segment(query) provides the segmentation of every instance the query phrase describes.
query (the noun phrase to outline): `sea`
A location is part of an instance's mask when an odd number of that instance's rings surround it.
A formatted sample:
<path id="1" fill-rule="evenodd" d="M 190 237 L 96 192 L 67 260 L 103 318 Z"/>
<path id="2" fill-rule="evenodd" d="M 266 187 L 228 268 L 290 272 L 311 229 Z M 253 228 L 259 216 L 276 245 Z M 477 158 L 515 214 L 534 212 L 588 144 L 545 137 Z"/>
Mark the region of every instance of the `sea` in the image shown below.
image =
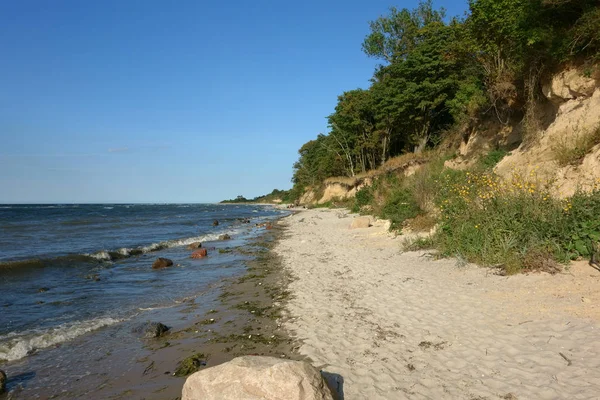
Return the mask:
<path id="1" fill-rule="evenodd" d="M 64 364 L 80 363 L 85 370 L 87 342 L 94 343 L 95 348 L 109 348 L 115 351 L 137 340 L 131 328 L 145 321 L 169 318 L 165 311 L 191 298 L 206 297 L 206 308 L 216 294 L 210 290 L 223 280 L 243 273 L 248 256 L 226 250 L 244 245 L 265 231 L 260 225 L 283 217 L 290 212 L 272 206 L 226 204 L 53 204 L 49 205 L 0 205 L 0 369 L 19 372 L 20 379 L 9 379 L 9 389 L 27 387 L 30 374 L 38 370 L 53 368 L 58 359 Z M 192 242 L 202 242 L 209 255 L 203 259 L 192 259 L 188 247 Z M 152 264 L 159 256 L 171 259 L 174 266 L 160 270 L 152 269 Z M 224 234 L 230 235 L 231 240 L 218 240 Z M 51 356 L 43 354 L 52 351 Z"/>

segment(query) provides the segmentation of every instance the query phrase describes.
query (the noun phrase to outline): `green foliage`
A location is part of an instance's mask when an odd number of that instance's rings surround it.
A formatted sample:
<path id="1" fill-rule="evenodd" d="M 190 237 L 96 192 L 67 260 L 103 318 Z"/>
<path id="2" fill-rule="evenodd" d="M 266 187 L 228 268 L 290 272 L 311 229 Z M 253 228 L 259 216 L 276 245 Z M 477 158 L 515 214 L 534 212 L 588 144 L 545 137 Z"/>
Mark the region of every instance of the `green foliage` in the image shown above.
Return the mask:
<path id="1" fill-rule="evenodd" d="M 354 202 L 351 209 L 352 212 L 356 213 L 360 211 L 362 207 L 366 206 L 371 204 L 374 199 L 373 190 L 372 186 L 366 186 L 357 191 L 355 197 Z"/>
<path id="2" fill-rule="evenodd" d="M 592 243 L 600 241 L 600 201 L 600 191 L 596 189 L 593 193 L 589 194 L 578 192 L 568 201 L 567 206 L 568 212 L 565 213 L 564 220 L 565 227 L 562 231 L 561 239 L 564 244 L 564 248 L 567 253 L 568 258 L 573 259 L 579 256 L 583 256 L 587 257 L 591 255 L 592 247 Z"/>
<path id="3" fill-rule="evenodd" d="M 327 177 L 344 174 L 344 160 L 340 154 L 336 151 L 336 146 L 333 136 L 319 134 L 316 140 L 309 141 L 302 146 L 299 151 L 300 158 L 294 165 L 294 172 L 292 180 L 295 186 L 299 188 L 298 191 L 302 191 L 306 188 L 320 184 Z"/>
<path id="4" fill-rule="evenodd" d="M 479 160 L 479 163 L 483 169 L 490 170 L 494 168 L 508 153 L 506 150 L 500 149 L 496 149 L 490 151 Z"/>
<path id="5" fill-rule="evenodd" d="M 523 122 L 526 127 L 534 126 L 536 103 L 539 99 L 541 80 L 564 63 L 591 65 L 600 59 L 600 5 L 597 0 L 469 0 L 470 13 L 463 19 L 446 20 L 444 9 L 435 10 L 431 0 L 425 0 L 413 10 L 391 8 L 389 14 L 370 23 L 370 31 L 361 46 L 366 55 L 381 60 L 368 88 L 346 91 L 339 97 L 334 111 L 328 118 L 329 132 L 303 145 L 294 168 L 294 188 L 287 195 L 297 200 L 308 187 L 318 191 L 324 179 L 333 176 L 354 176 L 390 163 L 389 158 L 411 151 L 418 153 L 437 144 L 443 132 L 452 131 L 462 133 L 488 112 L 505 124 Z M 424 240 L 423 245 L 434 244 L 445 254 L 484 264 L 501 266 L 507 273 L 533 269 L 555 271 L 555 263 L 590 254 L 588 243 L 600 238 L 600 192 L 580 193 L 565 201 L 553 200 L 546 189 L 518 176 L 502 185 L 491 171 L 507 153 L 501 149 L 487 153 L 471 171 L 444 170 L 442 156 L 408 178 L 392 174 L 374 180 L 372 187 L 359 190 L 352 206 L 354 212 L 368 205 L 374 214 L 392 220 L 392 229 L 400 229 L 406 220 L 422 217 L 416 224 L 426 227 L 437 217 L 440 228 L 434 238 Z M 575 164 L 600 140 L 600 129 L 589 134 L 573 136 L 570 142 L 556 144 L 555 152 L 560 165 Z M 594 73 L 589 66 L 585 72 L 591 77 Z"/>
<path id="6" fill-rule="evenodd" d="M 526 127 L 536 128 L 535 104 L 539 96 L 541 79 L 566 61 L 581 62 L 599 60 L 600 50 L 600 6 L 597 0 L 469 0 L 470 13 L 461 20 L 456 18 L 446 21 L 444 9 L 434 10 L 432 0 L 425 0 L 412 10 L 391 8 L 388 14 L 370 22 L 370 31 L 361 46 L 366 55 L 382 60 L 382 64 L 376 69 L 369 88 L 346 91 L 339 97 L 334 112 L 328 116 L 329 132 L 303 145 L 299 151 L 299 160 L 294 166 L 294 198 L 298 198 L 306 188 L 317 186 L 327 177 L 363 173 L 384 164 L 388 159 L 408 151 L 420 152 L 439 142 L 441 133 L 450 129 L 465 129 L 483 114 L 490 113 L 504 123 L 524 118 Z M 578 146 L 572 158 L 577 158 L 588 146 Z"/>
<path id="7" fill-rule="evenodd" d="M 413 194 L 408 190 L 403 188 L 399 188 L 394 191 L 391 194 L 386 200 L 381 211 L 381 217 L 391 221 L 391 229 L 398 230 L 402 228 L 402 224 L 407 220 L 416 217 L 420 212 L 420 210 L 414 199 Z"/>
<path id="8" fill-rule="evenodd" d="M 563 262 L 582 256 L 589 256 L 589 245 L 594 238 L 600 238 L 600 220 L 596 217 L 600 211 L 600 192 L 580 193 L 564 201 L 553 199 L 545 188 L 516 175 L 511 182 L 501 184 L 491 173 L 476 174 L 465 172 L 444 175 L 442 189 L 436 200 L 440 207 L 440 228 L 435 238 L 436 245 L 444 255 L 453 256 L 458 255 L 470 261 L 485 265 L 501 266 L 508 274 L 531 268 L 533 256 L 546 258 L 541 264 L 547 266 L 556 261 Z"/>
<path id="9" fill-rule="evenodd" d="M 295 188 L 287 191 L 283 190 L 275 189 L 270 193 L 266 195 L 258 196 L 252 199 L 248 199 L 241 195 L 240 195 L 235 199 L 221 201 L 221 203 L 272 203 L 281 202 L 287 204 L 292 203 L 302 194 L 299 194 L 297 188 Z"/>
<path id="10" fill-rule="evenodd" d="M 430 24 L 435 23 L 442 23 L 445 16 L 445 9 L 434 10 L 433 5 L 431 0 L 421 1 L 416 9 L 412 10 L 405 9 L 399 10 L 394 7 L 390 7 L 390 15 L 386 17 L 381 17 L 374 21 L 370 22 L 371 33 L 365 39 L 362 46 L 364 52 L 369 56 L 381 59 L 391 63 L 397 60 L 405 57 L 418 45 L 421 38 L 421 29 Z"/>

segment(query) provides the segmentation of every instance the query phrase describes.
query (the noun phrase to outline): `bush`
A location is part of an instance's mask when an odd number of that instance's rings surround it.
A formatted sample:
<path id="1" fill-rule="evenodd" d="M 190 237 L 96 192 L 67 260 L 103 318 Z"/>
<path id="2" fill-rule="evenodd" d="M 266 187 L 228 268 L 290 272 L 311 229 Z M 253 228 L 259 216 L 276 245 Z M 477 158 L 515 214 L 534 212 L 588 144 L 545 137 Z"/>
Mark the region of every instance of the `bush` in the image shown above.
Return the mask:
<path id="1" fill-rule="evenodd" d="M 402 188 L 396 190 L 387 198 L 381 211 L 381 217 L 391 221 L 391 229 L 398 230 L 402 228 L 402 223 L 408 219 L 414 218 L 421 212 L 411 192 L 408 189 Z"/>
<path id="2" fill-rule="evenodd" d="M 525 270 L 540 269 L 552 272 L 555 261 L 563 262 L 590 254 L 589 245 L 592 240 L 600 239 L 600 195 L 598 185 L 592 193 L 578 193 L 568 200 L 559 200 L 551 198 L 547 187 L 538 184 L 533 173 L 527 178 L 515 174 L 509 182 L 502 182 L 492 173 L 475 174 L 467 172 L 463 174 L 446 174 L 443 187 L 437 200 L 441 215 L 441 228 L 436 235 L 435 240 L 443 254 L 450 256 L 461 256 L 472 262 L 484 265 L 501 267 L 508 274 Z"/>
<path id="3" fill-rule="evenodd" d="M 361 208 L 367 205 L 370 205 L 374 198 L 373 189 L 371 186 L 365 186 L 356 192 L 355 199 L 353 204 L 351 210 L 354 213 L 360 212 Z"/>
<path id="4" fill-rule="evenodd" d="M 479 163 L 484 170 L 491 170 L 508 154 L 507 150 L 497 149 L 489 152 L 479 160 Z"/>

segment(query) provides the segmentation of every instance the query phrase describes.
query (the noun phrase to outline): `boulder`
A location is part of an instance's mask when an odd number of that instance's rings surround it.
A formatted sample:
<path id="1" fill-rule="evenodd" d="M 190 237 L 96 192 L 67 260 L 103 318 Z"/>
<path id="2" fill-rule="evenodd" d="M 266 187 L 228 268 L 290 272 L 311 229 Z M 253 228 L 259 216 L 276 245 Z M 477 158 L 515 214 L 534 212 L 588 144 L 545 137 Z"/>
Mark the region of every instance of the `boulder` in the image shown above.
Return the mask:
<path id="1" fill-rule="evenodd" d="M 163 324 L 158 322 L 148 322 L 133 329 L 134 333 L 140 334 L 144 338 L 158 338 L 162 336 L 170 330 L 170 328 Z"/>
<path id="2" fill-rule="evenodd" d="M 351 228 L 353 229 L 360 228 L 367 228 L 371 226 L 371 219 L 368 217 L 355 217 L 352 222 L 351 224 Z"/>
<path id="3" fill-rule="evenodd" d="M 271 223 L 267 223 L 265 226 L 265 229 L 269 230 L 273 229 L 273 225 Z"/>
<path id="4" fill-rule="evenodd" d="M 559 103 L 580 97 L 588 97 L 592 95 L 597 85 L 593 77 L 587 77 L 580 71 L 578 69 L 572 68 L 553 76 L 551 80 L 542 85 L 543 94 L 550 100 L 556 103 Z"/>
<path id="5" fill-rule="evenodd" d="M 172 266 L 173 265 L 173 261 L 169 259 L 160 257 L 161 258 L 156 259 L 153 264 L 152 267 L 154 269 L 160 269 Z"/>
<path id="6" fill-rule="evenodd" d="M 42 287 L 38 289 L 38 293 L 42 293 L 46 292 L 50 290 L 48 287 Z"/>
<path id="7" fill-rule="evenodd" d="M 213 226 L 218 226 L 219 225 L 219 221 L 218 220 L 214 220 L 213 222 Z"/>
<path id="8" fill-rule="evenodd" d="M 229 240 L 231 239 L 230 235 L 226 234 L 222 234 L 224 235 L 220 235 L 218 239 L 221 240 Z"/>
<path id="9" fill-rule="evenodd" d="M 197 259 L 206 257 L 207 255 L 207 249 L 203 248 L 196 251 L 195 251 L 191 254 L 191 258 Z"/>
<path id="10" fill-rule="evenodd" d="M 7 376 L 5 372 L 1 370 L 0 371 L 0 395 L 6 392 L 6 386 Z"/>
<path id="11" fill-rule="evenodd" d="M 187 378 L 182 391 L 182 400 L 279 400 L 284 398 L 288 400 L 333 400 L 332 394 L 319 371 L 308 363 L 303 361 L 293 361 L 270 357 L 254 356 L 243 356 L 226 363 L 197 372 Z"/>
<path id="12" fill-rule="evenodd" d="M 200 242 L 192 242 L 194 243 L 190 243 L 187 247 L 189 250 L 193 250 L 197 249 L 202 248 L 202 243 Z"/>

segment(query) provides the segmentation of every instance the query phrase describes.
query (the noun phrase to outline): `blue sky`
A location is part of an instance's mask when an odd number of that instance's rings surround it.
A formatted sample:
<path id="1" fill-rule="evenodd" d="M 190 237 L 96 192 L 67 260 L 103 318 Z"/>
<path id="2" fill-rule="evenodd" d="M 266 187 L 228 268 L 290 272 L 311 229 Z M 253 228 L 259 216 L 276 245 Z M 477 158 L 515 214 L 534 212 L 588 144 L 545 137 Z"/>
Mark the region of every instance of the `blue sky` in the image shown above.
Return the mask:
<path id="1" fill-rule="evenodd" d="M 0 203 L 157 202 L 212 202 L 241 195 L 252 197 L 270 192 L 273 188 L 288 189 L 299 146 L 327 129 L 325 117 L 333 111 L 338 95 L 344 91 L 367 86 L 377 61 L 366 57 L 360 47 L 369 30 L 367 22 L 387 13 L 389 6 L 415 8 L 417 1 L 392 3 L 388 0 L 310 0 L 294 2 L 281 0 L 181 1 L 45 1 L 1 1 L 0 54 Z M 467 1 L 437 1 L 433 4 L 447 8 L 449 15 L 463 15 Z"/>

